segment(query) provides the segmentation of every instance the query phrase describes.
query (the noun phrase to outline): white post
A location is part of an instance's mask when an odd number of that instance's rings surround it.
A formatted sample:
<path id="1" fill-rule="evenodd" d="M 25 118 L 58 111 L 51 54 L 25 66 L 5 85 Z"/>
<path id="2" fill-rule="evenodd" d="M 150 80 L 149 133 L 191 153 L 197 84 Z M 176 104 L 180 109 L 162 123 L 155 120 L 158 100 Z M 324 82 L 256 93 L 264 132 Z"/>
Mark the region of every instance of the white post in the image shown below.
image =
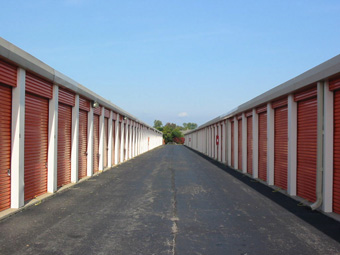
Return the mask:
<path id="1" fill-rule="evenodd" d="M 256 109 L 253 109 L 253 114 L 252 112 L 253 120 L 253 125 L 252 129 L 253 135 L 253 149 L 252 147 L 253 153 L 253 178 L 258 178 L 258 136 L 259 138 L 258 129 L 258 114 L 256 113 Z"/>
<path id="2" fill-rule="evenodd" d="M 129 125 L 130 121 L 128 118 L 126 121 L 125 130 L 126 128 L 125 133 L 126 131 L 125 140 L 125 156 L 124 160 L 127 160 L 128 159 L 129 145 Z"/>
<path id="3" fill-rule="evenodd" d="M 131 159 L 132 155 L 132 134 L 133 136 L 132 132 L 132 128 L 133 122 L 131 119 L 129 129 L 129 149 L 128 158 Z"/>
<path id="4" fill-rule="evenodd" d="M 11 208 L 18 208 L 24 205 L 24 148 L 25 126 L 25 76 L 26 74 L 24 69 L 18 68 L 17 77 L 17 87 L 12 88 L 12 125 L 11 136 L 12 140 L 11 161 Z"/>
<path id="5" fill-rule="evenodd" d="M 242 116 L 242 172 L 245 173 L 247 172 L 247 119 L 245 115 L 245 113 L 243 113 Z"/>
<path id="6" fill-rule="evenodd" d="M 268 185 L 274 185 L 274 110 L 271 105 L 271 103 L 268 103 L 267 106 L 267 181 Z"/>
<path id="7" fill-rule="evenodd" d="M 142 129 L 141 131 L 142 126 L 143 125 L 139 124 L 138 129 L 138 155 L 142 154 L 141 145 L 142 144 L 141 137 Z"/>
<path id="8" fill-rule="evenodd" d="M 296 183 L 297 173 L 297 104 L 294 100 L 294 95 L 292 94 L 288 96 L 288 194 L 292 196 L 296 196 L 296 187 L 297 181 Z"/>
<path id="9" fill-rule="evenodd" d="M 103 171 L 104 167 L 104 151 L 106 148 L 104 150 L 104 119 L 105 109 L 103 106 L 101 109 L 101 113 L 99 121 L 99 171 Z"/>
<path id="10" fill-rule="evenodd" d="M 139 154 L 139 123 L 137 123 L 136 126 L 136 133 L 135 137 L 136 141 L 135 156 L 138 156 Z"/>
<path id="11" fill-rule="evenodd" d="M 115 161 L 115 165 L 117 165 L 119 161 L 119 146 L 120 142 L 119 131 L 119 114 L 117 114 L 117 119 L 115 121 Z"/>
<path id="12" fill-rule="evenodd" d="M 230 166 L 231 166 L 231 124 L 229 119 L 227 119 L 227 165 Z"/>
<path id="13" fill-rule="evenodd" d="M 211 154 L 210 156 L 211 151 L 210 140 L 211 140 L 210 137 L 210 127 L 211 126 L 207 127 L 207 142 L 208 140 L 207 145 L 207 154 L 210 158 Z"/>
<path id="14" fill-rule="evenodd" d="M 324 89 L 324 154 L 323 152 L 324 157 L 323 164 L 324 162 L 324 167 L 323 190 L 323 212 L 332 212 L 333 204 L 333 147 L 334 125 L 333 121 L 334 117 L 334 95 L 333 91 L 330 91 L 328 82 L 325 82 Z"/>
<path id="15" fill-rule="evenodd" d="M 120 139 L 121 147 L 120 152 L 121 150 L 120 154 L 121 152 L 120 157 L 120 162 L 121 164 L 124 160 L 124 132 L 125 132 L 124 128 L 124 124 L 125 120 L 123 119 L 120 125 L 121 125 L 121 135 Z"/>
<path id="16" fill-rule="evenodd" d="M 52 99 L 49 100 L 49 122 L 48 145 L 48 175 L 47 192 L 54 193 L 57 189 L 57 154 L 58 148 L 57 150 L 58 134 L 58 89 L 59 89 L 57 85 L 53 85 L 53 94 Z"/>
<path id="17" fill-rule="evenodd" d="M 142 146 L 141 148 L 142 144 L 142 126 L 140 123 L 138 131 L 138 155 L 142 154 Z"/>
<path id="18" fill-rule="evenodd" d="M 78 180 L 79 156 L 79 95 L 75 95 L 75 105 L 72 109 L 72 139 L 71 160 L 71 182 L 76 183 Z"/>
<path id="19" fill-rule="evenodd" d="M 94 147 L 93 138 L 94 138 L 93 135 L 94 132 L 93 127 L 93 114 L 94 114 L 92 105 L 90 106 L 90 110 L 88 113 L 88 144 L 87 153 L 88 151 L 87 158 L 87 176 L 92 176 L 93 174 L 93 160 L 94 155 L 93 145 Z"/>
<path id="20" fill-rule="evenodd" d="M 111 167 L 113 164 L 112 153 L 113 141 L 112 136 L 113 138 L 113 124 L 112 126 L 113 113 L 114 112 L 110 111 L 110 116 L 108 120 L 108 167 Z"/>
<path id="21" fill-rule="evenodd" d="M 136 122 L 134 122 L 132 129 L 132 157 L 133 157 L 137 156 L 135 155 L 136 141 Z"/>
<path id="22" fill-rule="evenodd" d="M 235 115 L 234 120 L 234 169 L 238 169 L 238 121 Z"/>

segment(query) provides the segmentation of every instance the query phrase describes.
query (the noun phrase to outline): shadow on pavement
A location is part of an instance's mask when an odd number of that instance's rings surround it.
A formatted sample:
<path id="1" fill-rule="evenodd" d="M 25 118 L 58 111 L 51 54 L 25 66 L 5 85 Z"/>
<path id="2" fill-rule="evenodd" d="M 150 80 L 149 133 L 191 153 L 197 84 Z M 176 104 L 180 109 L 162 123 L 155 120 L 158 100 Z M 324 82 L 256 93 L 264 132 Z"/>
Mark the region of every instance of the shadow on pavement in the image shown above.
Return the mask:
<path id="1" fill-rule="evenodd" d="M 322 232 L 338 242 L 340 242 L 340 222 L 336 221 L 336 220 L 329 217 L 318 211 L 312 211 L 309 207 L 305 206 L 299 206 L 300 203 L 287 195 L 280 192 L 276 192 L 270 187 L 262 183 L 258 182 L 254 179 L 244 174 L 239 171 L 232 169 L 225 165 L 199 152 L 185 146 L 185 147 L 204 158 L 227 173 L 245 184 L 263 195 L 268 198 L 272 201 L 279 205 Z"/>

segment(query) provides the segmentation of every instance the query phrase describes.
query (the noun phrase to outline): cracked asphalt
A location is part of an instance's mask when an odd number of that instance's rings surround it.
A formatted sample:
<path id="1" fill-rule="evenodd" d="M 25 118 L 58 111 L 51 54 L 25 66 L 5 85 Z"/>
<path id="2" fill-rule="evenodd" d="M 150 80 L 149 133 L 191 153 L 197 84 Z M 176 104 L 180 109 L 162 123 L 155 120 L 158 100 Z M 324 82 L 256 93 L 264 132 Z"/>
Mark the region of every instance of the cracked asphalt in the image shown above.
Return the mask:
<path id="1" fill-rule="evenodd" d="M 149 152 L 76 185 L 35 206 L 29 207 L 5 219 L 0 222 L 0 254 L 160 254 L 284 254 L 340 254 L 340 223 L 318 212 L 313 212 L 305 207 L 298 206 L 298 202 L 234 170 L 228 168 L 183 146 L 173 145 L 166 145 Z"/>

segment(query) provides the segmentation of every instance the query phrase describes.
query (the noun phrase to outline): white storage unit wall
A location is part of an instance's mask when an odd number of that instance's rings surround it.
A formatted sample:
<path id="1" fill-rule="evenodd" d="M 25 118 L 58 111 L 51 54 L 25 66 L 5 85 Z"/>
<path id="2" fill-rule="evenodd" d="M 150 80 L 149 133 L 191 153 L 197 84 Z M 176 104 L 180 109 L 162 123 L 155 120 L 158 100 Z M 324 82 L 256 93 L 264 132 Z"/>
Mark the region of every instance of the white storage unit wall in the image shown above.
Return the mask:
<path id="1" fill-rule="evenodd" d="M 203 139 L 207 149 L 199 151 L 222 162 L 222 157 L 215 157 L 212 145 L 214 138 L 211 133 L 215 126 L 224 121 L 226 122 L 226 134 L 220 142 L 226 146 L 225 164 L 252 177 L 260 179 L 267 184 L 286 191 L 290 196 L 298 196 L 300 200 L 314 208 L 320 208 L 326 212 L 334 212 L 340 215 L 340 93 L 340 54 L 314 68 L 270 90 L 239 106 L 234 110 L 210 121 L 185 135 L 186 141 L 196 133 L 207 132 Z M 194 149 L 190 142 L 186 142 L 185 145 Z M 243 166 L 245 161 L 247 165 Z"/>
<path id="2" fill-rule="evenodd" d="M 97 172 L 114 165 L 117 161 L 118 149 L 117 143 L 119 130 L 117 126 L 113 128 L 111 122 L 115 125 L 117 116 L 130 124 L 128 150 L 130 158 L 162 145 L 162 133 L 139 120 L 135 117 L 98 95 L 55 70 L 0 37 L 0 93 L 3 105 L 0 114 L 0 138 L 2 146 L 0 157 L 0 211 L 24 206 L 25 201 L 30 200 L 47 192 L 55 192 L 60 186 L 77 181 L 86 176 L 90 176 Z M 139 134 L 139 139 L 135 134 Z"/>

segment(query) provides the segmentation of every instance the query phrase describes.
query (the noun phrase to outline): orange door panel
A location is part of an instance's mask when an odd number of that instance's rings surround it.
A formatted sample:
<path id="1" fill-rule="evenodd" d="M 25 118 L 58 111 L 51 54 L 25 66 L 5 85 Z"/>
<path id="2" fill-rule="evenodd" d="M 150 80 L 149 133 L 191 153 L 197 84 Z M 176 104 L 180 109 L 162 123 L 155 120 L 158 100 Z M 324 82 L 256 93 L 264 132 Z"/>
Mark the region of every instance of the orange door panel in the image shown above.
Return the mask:
<path id="1" fill-rule="evenodd" d="M 88 112 L 83 110 L 79 110 L 79 160 L 78 177 L 79 179 L 83 178 L 87 176 L 87 145 L 88 141 L 87 136 L 88 128 Z"/>
<path id="2" fill-rule="evenodd" d="M 247 118 L 247 173 L 252 174 L 253 172 L 253 135 L 253 130 L 252 120 L 253 122 L 252 116 L 248 117 Z"/>
<path id="3" fill-rule="evenodd" d="M 288 109 L 286 105 L 281 107 L 275 108 L 274 127 L 274 185 L 275 185 L 287 191 L 287 183 L 288 161 Z"/>
<path id="4" fill-rule="evenodd" d="M 239 120 L 238 121 L 238 169 L 242 170 L 242 119 L 241 119 Z"/>
<path id="5" fill-rule="evenodd" d="M 11 128 L 12 90 L 9 86 L 0 85 L 1 106 L 0 117 L 0 139 L 1 143 L 0 156 L 0 211 L 10 208 L 11 184 L 11 178 L 8 171 L 11 167 Z"/>
<path id="6" fill-rule="evenodd" d="M 312 202 L 316 201 L 316 166 L 317 144 L 317 97 L 306 99 L 298 102 L 298 106 L 297 131 L 297 195 Z"/>
<path id="7" fill-rule="evenodd" d="M 25 167 L 24 180 L 25 184 L 24 191 L 25 192 L 24 199 L 28 200 L 47 192 L 47 165 L 48 143 L 48 122 L 49 100 L 45 98 L 31 94 L 26 92 L 25 113 L 25 153 L 24 157 L 25 163 L 24 162 Z"/>
<path id="8" fill-rule="evenodd" d="M 259 179 L 261 179 L 265 181 L 267 180 L 267 112 L 261 112 L 263 113 L 259 113 L 258 118 L 259 125 L 258 148 L 259 148 L 258 153 L 258 175 Z"/>
<path id="9" fill-rule="evenodd" d="M 334 140 L 333 155 L 334 153 L 333 162 L 333 211 L 336 213 L 340 214 L 340 92 L 339 90 L 334 92 Z"/>
<path id="10" fill-rule="evenodd" d="M 57 160 L 57 186 L 59 187 L 67 184 L 71 182 L 71 141 L 72 119 L 72 107 L 65 104 L 59 103 L 58 110 L 58 155 Z"/>

